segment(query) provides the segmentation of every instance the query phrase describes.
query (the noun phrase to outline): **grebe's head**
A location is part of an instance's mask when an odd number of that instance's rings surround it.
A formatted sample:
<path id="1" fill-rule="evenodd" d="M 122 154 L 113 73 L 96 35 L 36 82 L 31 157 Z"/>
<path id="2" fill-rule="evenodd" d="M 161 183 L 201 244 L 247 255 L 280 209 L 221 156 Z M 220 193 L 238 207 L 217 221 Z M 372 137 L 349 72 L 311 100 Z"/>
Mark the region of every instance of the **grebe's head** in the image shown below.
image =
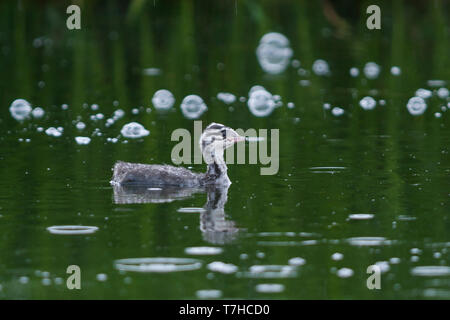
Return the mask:
<path id="1" fill-rule="evenodd" d="M 236 143 L 241 141 L 245 141 L 245 137 L 241 136 L 234 130 L 224 125 L 216 123 L 210 123 L 205 129 L 202 134 L 200 138 L 199 144 L 206 162 L 210 164 L 210 157 L 214 158 L 214 155 L 223 154 L 224 150 L 232 146 Z"/>

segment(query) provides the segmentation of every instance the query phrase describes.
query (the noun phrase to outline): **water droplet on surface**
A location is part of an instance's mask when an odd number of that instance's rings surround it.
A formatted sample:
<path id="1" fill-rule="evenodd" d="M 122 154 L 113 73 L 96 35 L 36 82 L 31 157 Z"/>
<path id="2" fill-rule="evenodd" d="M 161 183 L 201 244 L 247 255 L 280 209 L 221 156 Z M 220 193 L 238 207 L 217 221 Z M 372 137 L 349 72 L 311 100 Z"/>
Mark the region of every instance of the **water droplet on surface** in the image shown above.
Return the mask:
<path id="1" fill-rule="evenodd" d="M 121 128 L 121 133 L 123 137 L 130 138 L 139 138 L 147 136 L 150 134 L 150 131 L 146 130 L 142 125 L 136 122 L 132 122 L 123 126 L 122 130 Z"/>
<path id="2" fill-rule="evenodd" d="M 183 100 L 180 107 L 183 114 L 187 119 L 196 119 L 200 117 L 207 109 L 207 107 L 202 98 L 197 95 L 187 95 Z"/>
<path id="3" fill-rule="evenodd" d="M 262 69 L 266 72 L 270 74 L 278 74 L 284 71 L 288 66 L 293 52 L 290 46 L 289 40 L 282 34 L 274 32 L 271 32 L 264 35 L 261 39 L 256 51 L 257 58 L 260 65 Z"/>

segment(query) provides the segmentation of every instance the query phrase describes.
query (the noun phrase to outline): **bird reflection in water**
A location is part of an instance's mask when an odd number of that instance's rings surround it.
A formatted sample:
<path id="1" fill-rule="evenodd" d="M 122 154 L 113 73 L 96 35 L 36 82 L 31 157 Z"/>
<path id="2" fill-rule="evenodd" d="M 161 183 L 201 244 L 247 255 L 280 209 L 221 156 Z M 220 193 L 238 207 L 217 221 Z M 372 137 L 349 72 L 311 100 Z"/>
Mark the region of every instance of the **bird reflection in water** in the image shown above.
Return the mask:
<path id="1" fill-rule="evenodd" d="M 213 244 L 225 244 L 231 242 L 236 239 L 240 230 L 232 220 L 227 220 L 224 208 L 227 200 L 229 185 L 225 186 L 209 186 L 201 188 L 187 188 L 173 187 L 151 188 L 140 186 L 129 186 L 113 185 L 114 195 L 114 202 L 117 204 L 132 204 L 155 203 L 166 203 L 189 198 L 198 193 L 207 193 L 207 200 L 203 210 L 200 214 L 200 228 L 204 240 Z"/>

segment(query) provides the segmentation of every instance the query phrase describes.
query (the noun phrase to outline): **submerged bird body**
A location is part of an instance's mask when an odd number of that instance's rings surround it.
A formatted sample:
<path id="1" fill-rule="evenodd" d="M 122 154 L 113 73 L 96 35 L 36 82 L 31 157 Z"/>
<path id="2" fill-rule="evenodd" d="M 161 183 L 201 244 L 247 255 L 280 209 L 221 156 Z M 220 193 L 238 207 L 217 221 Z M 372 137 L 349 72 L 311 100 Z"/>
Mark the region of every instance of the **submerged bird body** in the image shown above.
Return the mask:
<path id="1" fill-rule="evenodd" d="M 224 150 L 237 142 L 244 140 L 244 137 L 240 136 L 232 129 L 220 124 L 212 123 L 205 129 L 200 138 L 199 144 L 208 167 L 206 173 L 196 173 L 182 167 L 177 167 L 169 165 L 156 165 L 133 163 L 118 161 L 114 166 L 113 171 L 113 175 L 111 183 L 117 185 L 141 185 L 159 187 L 165 186 L 188 187 L 199 187 L 211 185 L 220 185 L 222 186 L 231 184 L 227 174 L 227 167 L 223 158 Z"/>

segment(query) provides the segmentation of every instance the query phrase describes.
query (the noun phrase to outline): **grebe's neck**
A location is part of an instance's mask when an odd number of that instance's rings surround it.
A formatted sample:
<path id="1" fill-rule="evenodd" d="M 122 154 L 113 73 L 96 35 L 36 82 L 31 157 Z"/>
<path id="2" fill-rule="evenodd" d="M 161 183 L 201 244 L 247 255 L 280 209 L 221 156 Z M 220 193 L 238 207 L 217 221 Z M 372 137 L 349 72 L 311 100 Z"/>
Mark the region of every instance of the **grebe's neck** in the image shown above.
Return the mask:
<path id="1" fill-rule="evenodd" d="M 231 183 L 228 177 L 227 172 L 227 166 L 224 159 L 224 155 L 223 150 L 214 150 L 208 157 L 204 157 L 208 164 L 207 167 L 207 171 L 205 177 L 208 183 L 213 183 L 223 185 L 230 185 Z"/>

